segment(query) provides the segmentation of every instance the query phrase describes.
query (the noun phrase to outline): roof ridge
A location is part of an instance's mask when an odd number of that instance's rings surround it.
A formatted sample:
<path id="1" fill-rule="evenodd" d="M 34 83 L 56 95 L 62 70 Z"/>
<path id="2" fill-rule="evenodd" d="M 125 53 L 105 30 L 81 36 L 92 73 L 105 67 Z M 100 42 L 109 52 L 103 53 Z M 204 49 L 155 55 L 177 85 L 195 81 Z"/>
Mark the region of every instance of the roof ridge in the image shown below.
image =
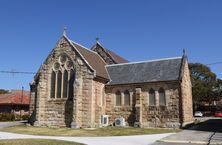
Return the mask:
<path id="1" fill-rule="evenodd" d="M 115 54 L 116 56 L 117 54 L 120 58 L 121 56 L 120 57 L 119 55 L 114 52 L 104 47 L 99 43 L 97 44 L 100 45 L 104 50 L 113 60 L 115 62 L 118 64 L 110 53 L 111 52 Z M 110 51 L 110 52 L 109 52 L 109 51 Z"/>
<path id="2" fill-rule="evenodd" d="M 97 73 L 94 71 L 96 71 L 89 63 L 86 59 L 79 51 L 73 44 L 72 42 L 75 42 L 71 40 L 66 36 L 62 36 L 67 39 L 67 40 L 74 49 L 76 52 L 77 50 L 77 52 L 81 57 L 83 60 L 84 62 L 85 60 L 85 62 L 89 67 L 89 68 L 96 73 L 93 74 Z"/>
<path id="3" fill-rule="evenodd" d="M 126 63 L 114 64 L 106 65 L 106 67 L 113 66 L 126 65 L 135 64 L 142 63 L 153 62 L 160 61 L 169 60 L 178 59 L 182 59 L 182 57 L 180 56 L 178 57 L 172 57 L 168 58 L 156 59 L 144 61 L 130 62 Z"/>
<path id="4" fill-rule="evenodd" d="M 71 41 L 77 45 L 78 45 L 91 52 L 97 55 L 98 55 L 98 58 L 99 56 L 101 60 L 106 64 L 107 64 L 98 53 L 80 44 L 76 42 L 71 40 Z"/>
<path id="5" fill-rule="evenodd" d="M 94 51 L 93 51 L 86 47 L 72 40 L 71 41 L 71 42 L 82 47 L 87 50 L 96 54 L 98 54 Z"/>
<path id="6" fill-rule="evenodd" d="M 95 76 L 98 76 L 103 78 L 108 79 L 107 72 L 105 69 L 105 67 L 107 64 L 102 58 L 99 54 L 92 50 L 91 50 L 76 42 L 71 40 L 69 40 L 69 41 L 74 48 L 77 49 L 77 50 L 80 54 L 81 55 L 83 56 L 83 60 L 84 58 L 88 64 L 93 68 Z M 94 59 L 99 62 L 98 63 L 94 62 Z M 102 67 L 98 67 L 98 64 L 99 63 L 99 64 Z M 90 58 L 91 56 L 91 60 Z M 88 55 L 90 56 L 87 56 Z"/>
<path id="7" fill-rule="evenodd" d="M 107 54 L 108 52 L 108 54 L 113 60 L 113 61 L 117 63 L 113 57 L 109 52 L 110 51 L 112 51 L 106 48 L 102 47 L 105 51 Z M 120 57 L 117 53 L 116 55 L 118 55 Z M 114 53 L 113 51 L 112 53 Z"/>
<path id="8" fill-rule="evenodd" d="M 117 63 L 121 63 L 123 62 L 119 62 L 118 60 L 116 60 L 115 56 L 118 57 L 126 62 L 130 62 L 128 60 L 118 54 L 112 50 L 106 48 L 102 45 L 100 44 L 102 43 L 96 42 L 96 45 L 95 43 L 91 49 L 93 50 L 96 46 L 97 45 L 102 48 L 107 55 L 117 64 Z"/>
<path id="9" fill-rule="evenodd" d="M 98 41 L 96 41 L 96 44 L 101 45 L 99 46 L 103 47 L 101 43 Z"/>

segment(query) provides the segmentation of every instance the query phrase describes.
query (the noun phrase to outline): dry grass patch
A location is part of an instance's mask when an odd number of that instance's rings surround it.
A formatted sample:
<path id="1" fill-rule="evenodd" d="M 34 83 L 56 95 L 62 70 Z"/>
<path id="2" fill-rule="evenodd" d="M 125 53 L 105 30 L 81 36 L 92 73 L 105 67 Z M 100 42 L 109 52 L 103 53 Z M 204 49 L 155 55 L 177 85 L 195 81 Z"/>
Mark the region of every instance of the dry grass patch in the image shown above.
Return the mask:
<path id="1" fill-rule="evenodd" d="M 95 129 L 77 129 L 65 128 L 61 128 L 41 127 L 36 127 L 30 126 L 21 125 L 17 126 L 0 129 L 0 131 L 9 132 L 11 132 L 23 134 L 40 135 L 57 136 L 114 136 L 133 135 L 137 135 L 152 134 L 167 133 L 178 132 L 181 130 L 179 129 L 152 129 L 136 128 L 128 127 L 124 128 L 110 127 Z"/>
<path id="2" fill-rule="evenodd" d="M 0 145 L 84 145 L 84 144 L 73 142 L 64 141 L 56 140 L 39 139 L 17 139 L 15 140 L 0 140 Z"/>

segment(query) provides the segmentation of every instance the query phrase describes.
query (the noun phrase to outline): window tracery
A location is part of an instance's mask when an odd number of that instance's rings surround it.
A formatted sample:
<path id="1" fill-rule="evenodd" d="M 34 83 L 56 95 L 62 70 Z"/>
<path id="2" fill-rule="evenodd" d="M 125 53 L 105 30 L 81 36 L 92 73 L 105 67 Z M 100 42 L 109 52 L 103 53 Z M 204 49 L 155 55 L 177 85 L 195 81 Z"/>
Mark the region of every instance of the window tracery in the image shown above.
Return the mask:
<path id="1" fill-rule="evenodd" d="M 73 97 L 74 89 L 75 74 L 74 69 L 74 65 L 70 58 L 64 53 L 62 53 L 58 58 L 53 65 L 51 73 L 51 81 L 50 79 L 51 85 L 50 94 L 50 98 L 64 98 Z"/>

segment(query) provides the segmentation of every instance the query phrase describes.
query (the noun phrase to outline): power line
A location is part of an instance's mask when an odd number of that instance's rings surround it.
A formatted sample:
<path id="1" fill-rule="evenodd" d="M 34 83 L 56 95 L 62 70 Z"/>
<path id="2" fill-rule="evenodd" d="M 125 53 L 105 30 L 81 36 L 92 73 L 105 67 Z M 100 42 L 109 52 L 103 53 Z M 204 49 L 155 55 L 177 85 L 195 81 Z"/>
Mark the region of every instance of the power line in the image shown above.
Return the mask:
<path id="1" fill-rule="evenodd" d="M 222 64 L 222 61 L 218 61 L 220 62 L 216 62 L 207 64 L 205 65 L 211 65 Z"/>
<path id="2" fill-rule="evenodd" d="M 4 73 L 13 74 L 37 74 L 34 72 L 27 72 L 13 71 L 9 71 L 1 70 L 0 73 Z M 209 65 L 207 66 L 212 65 L 222 64 L 222 61 L 218 61 L 220 62 L 216 62 L 207 64 L 204 65 Z"/>
<path id="3" fill-rule="evenodd" d="M 4 73 L 13 74 L 37 74 L 34 72 L 27 72 L 13 71 L 0 71 L 0 73 Z"/>

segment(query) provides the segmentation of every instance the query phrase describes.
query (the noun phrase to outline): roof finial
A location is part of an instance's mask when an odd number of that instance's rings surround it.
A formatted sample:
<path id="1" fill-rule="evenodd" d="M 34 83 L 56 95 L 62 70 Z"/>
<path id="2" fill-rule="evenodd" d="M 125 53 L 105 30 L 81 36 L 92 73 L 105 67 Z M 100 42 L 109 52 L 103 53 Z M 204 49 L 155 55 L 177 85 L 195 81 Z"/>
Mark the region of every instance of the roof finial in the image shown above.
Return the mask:
<path id="1" fill-rule="evenodd" d="M 183 49 L 183 55 L 185 56 L 186 55 L 186 51 L 184 47 Z"/>
<path id="2" fill-rule="evenodd" d="M 99 43 L 99 37 L 96 37 L 96 43 Z"/>
<path id="3" fill-rule="evenodd" d="M 63 31 L 63 35 L 66 36 L 67 27 L 64 27 Z"/>

